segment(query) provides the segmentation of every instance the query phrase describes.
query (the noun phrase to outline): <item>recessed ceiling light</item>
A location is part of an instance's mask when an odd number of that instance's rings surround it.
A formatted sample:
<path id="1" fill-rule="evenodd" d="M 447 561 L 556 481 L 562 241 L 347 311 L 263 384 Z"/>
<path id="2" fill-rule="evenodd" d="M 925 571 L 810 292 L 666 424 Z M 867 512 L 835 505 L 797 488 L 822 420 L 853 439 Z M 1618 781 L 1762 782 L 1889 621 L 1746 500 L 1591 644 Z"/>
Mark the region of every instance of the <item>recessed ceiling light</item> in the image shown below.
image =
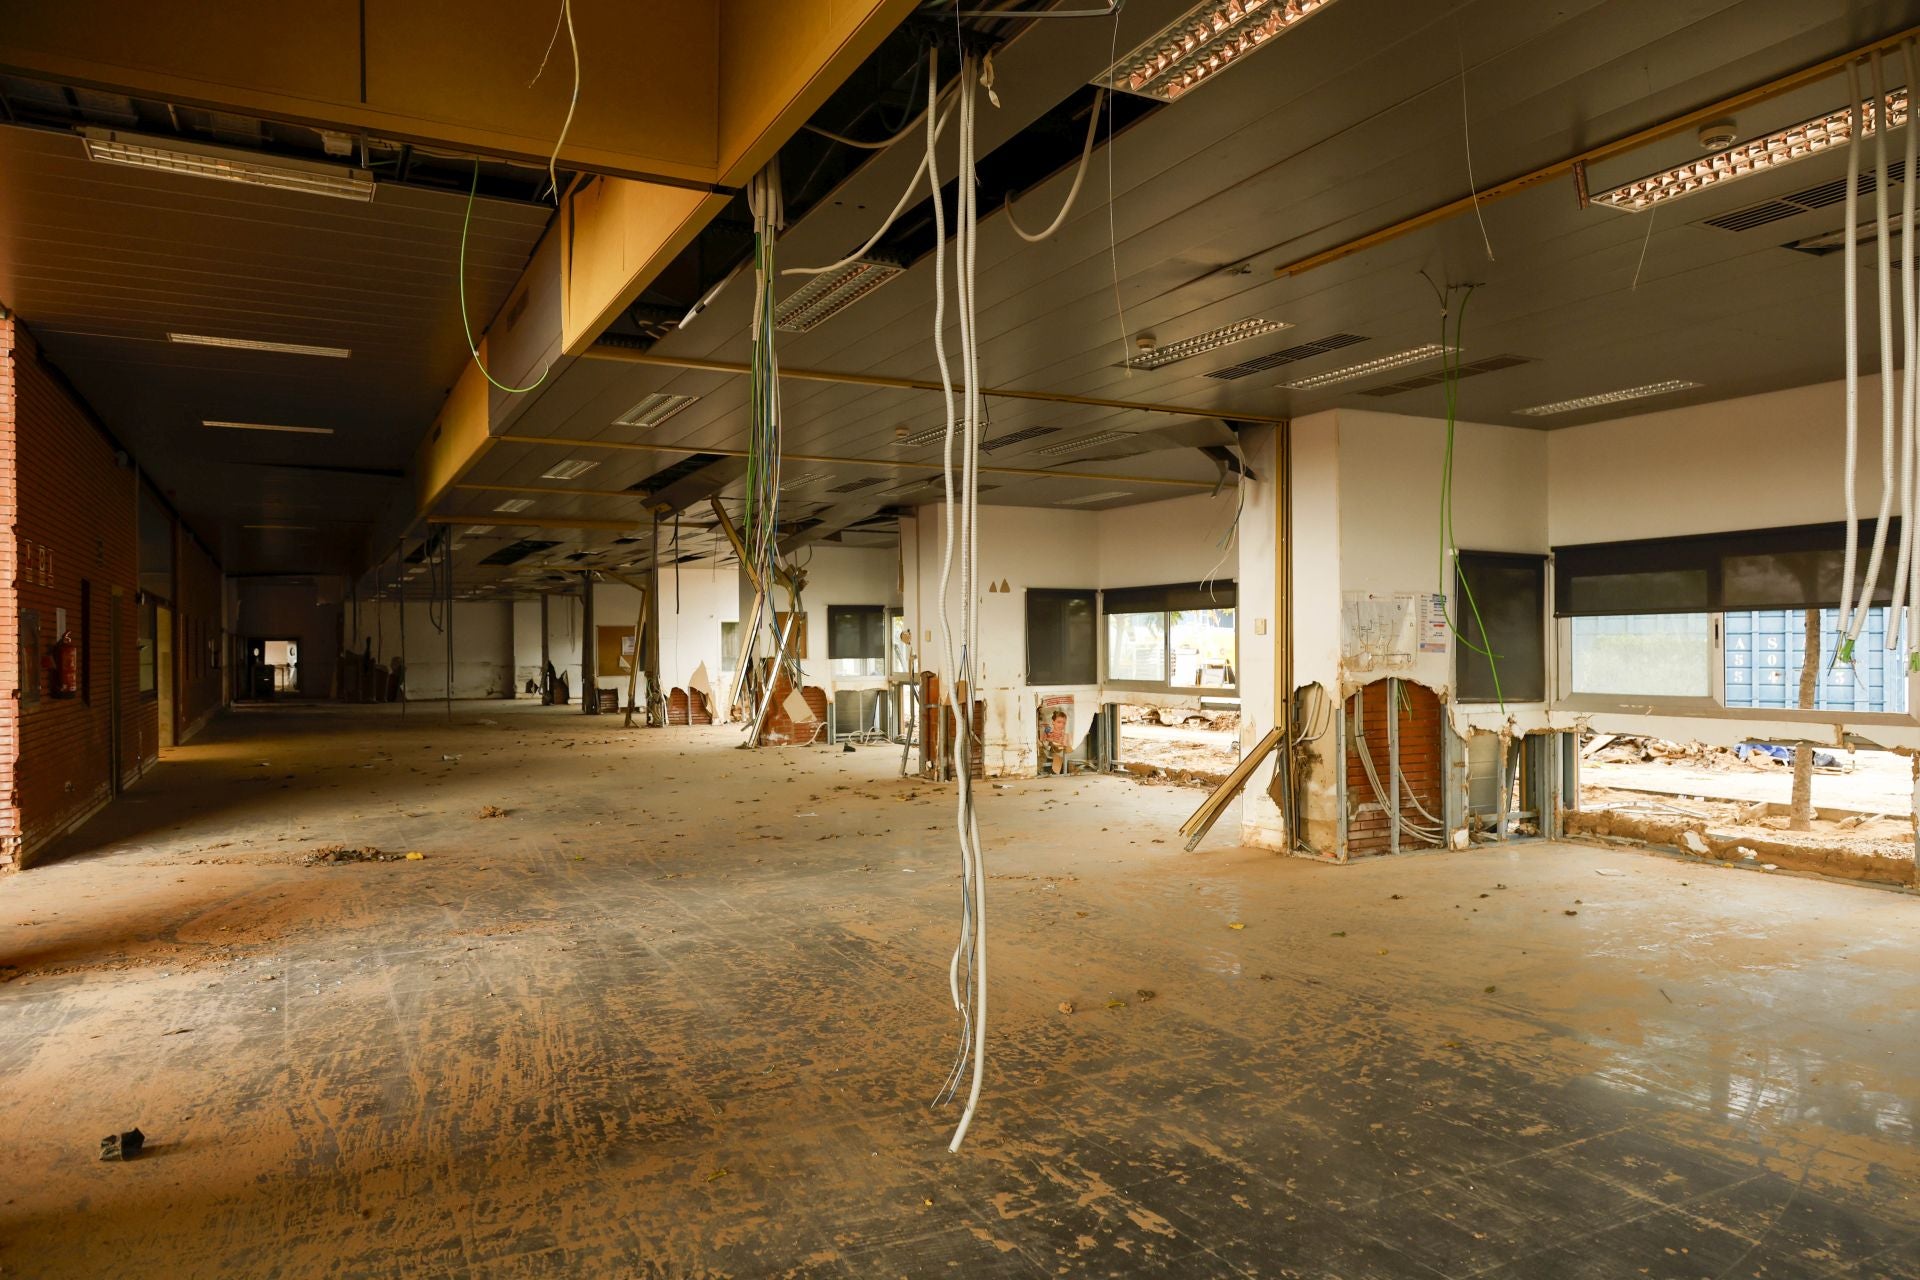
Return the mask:
<path id="1" fill-rule="evenodd" d="M 257 524 L 246 524 L 241 527 L 246 530 L 265 531 L 313 531 L 316 526 L 297 524 L 271 523 L 259 523 Z"/>
<path id="2" fill-rule="evenodd" d="M 579 459 L 572 459 L 561 462 L 543 473 L 541 478 L 556 480 L 569 480 L 574 479 L 599 466 L 598 461 Z"/>
<path id="3" fill-rule="evenodd" d="M 206 335 L 168 332 L 166 336 L 168 341 L 176 343 L 283 354 L 293 354 L 345 359 L 351 356 L 351 350 L 339 347 L 245 339 Z"/>
<path id="4" fill-rule="evenodd" d="M 1169 102 L 1237 63 L 1249 53 L 1331 4 L 1334 0 L 1204 0 L 1128 54 L 1092 83 Z"/>
<path id="5" fill-rule="evenodd" d="M 1129 491 L 1113 491 L 1075 497 L 1060 500 L 1059 505 L 1077 505 L 1088 504 L 1131 496 Z"/>
<path id="6" fill-rule="evenodd" d="M 653 393 L 645 397 L 632 408 L 614 420 L 616 424 L 648 428 L 658 426 L 697 400 L 697 396 L 663 393 Z"/>
<path id="7" fill-rule="evenodd" d="M 1639 211 L 1759 172 L 1769 171 L 1848 143 L 1851 136 L 1850 111 L 1845 107 L 1660 172 L 1650 174 L 1590 197 L 1590 202 L 1628 211 Z M 1905 88 L 1888 93 L 1885 106 L 1890 129 L 1905 125 L 1907 114 L 1907 92 Z M 1875 100 L 1868 98 L 1861 103 L 1863 137 L 1876 132 Z"/>
<path id="8" fill-rule="evenodd" d="M 495 526 L 488 524 L 476 524 L 468 527 L 464 532 L 464 536 L 470 537 L 481 536 L 494 532 Z"/>
<path id="9" fill-rule="evenodd" d="M 366 170 L 290 158 L 273 157 L 179 140 L 83 127 L 79 131 L 88 159 L 101 162 L 359 201 L 371 201 L 376 187 L 372 173 Z"/>
<path id="10" fill-rule="evenodd" d="M 1089 447 L 1133 438 L 1135 433 L 1115 430 L 1096 433 L 1088 436 L 1042 448 L 1036 451 L 1039 455 L 1057 456 L 1076 452 Z"/>
<path id="11" fill-rule="evenodd" d="M 919 447 L 937 440 L 942 440 L 948 434 L 945 425 L 920 431 L 894 442 L 898 447 Z"/>
<path id="12" fill-rule="evenodd" d="M 1544 416 L 1625 402 L 1699 388 L 1702 384 L 1695 381 L 1674 379 L 1516 410 L 1519 414 L 1531 416 Z"/>
<path id="13" fill-rule="evenodd" d="M 525 510 L 532 505 L 532 500 L 527 498 L 514 498 L 503 501 L 494 508 L 494 512 L 507 513 L 517 513 Z"/>
<path id="14" fill-rule="evenodd" d="M 1134 369 L 1151 370 L 1235 343 L 1293 327 L 1290 323 L 1257 318 L 1250 318 L 1197 335 L 1147 350 L 1127 361 L 1126 366 Z"/>
<path id="15" fill-rule="evenodd" d="M 879 260 L 860 259 L 837 271 L 817 274 L 776 308 L 775 325 L 778 330 L 799 333 L 807 332 L 902 273 L 904 269 L 895 263 Z"/>
<path id="16" fill-rule="evenodd" d="M 1429 343 L 1415 348 L 1336 369 L 1277 384 L 1280 388 L 1290 390 L 1310 390 L 1440 358 L 1444 355 L 1457 356 L 1462 348 L 1444 348 L 1440 343 Z"/>
<path id="17" fill-rule="evenodd" d="M 297 425 L 253 423 L 217 420 L 203 420 L 203 427 L 212 428 L 304 434 L 334 434 L 334 428 Z"/>
<path id="18" fill-rule="evenodd" d="M 783 479 L 779 487 L 782 492 L 814 483 L 826 478 L 827 473 L 819 472 L 806 472 Z"/>

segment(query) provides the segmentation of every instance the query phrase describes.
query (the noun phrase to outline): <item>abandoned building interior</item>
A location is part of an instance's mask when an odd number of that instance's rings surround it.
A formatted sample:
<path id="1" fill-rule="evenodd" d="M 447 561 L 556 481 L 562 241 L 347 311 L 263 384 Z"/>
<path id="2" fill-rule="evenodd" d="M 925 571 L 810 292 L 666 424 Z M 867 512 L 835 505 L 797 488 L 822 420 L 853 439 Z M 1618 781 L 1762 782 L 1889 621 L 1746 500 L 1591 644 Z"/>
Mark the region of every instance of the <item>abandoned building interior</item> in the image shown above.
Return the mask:
<path id="1" fill-rule="evenodd" d="M 1920 1279 L 1920 288 L 1911 248 L 1917 0 L 576 0 L 284 5 L 22 0 L 0 22 L 0 1271 L 0 1276 L 1126 1276 Z"/>

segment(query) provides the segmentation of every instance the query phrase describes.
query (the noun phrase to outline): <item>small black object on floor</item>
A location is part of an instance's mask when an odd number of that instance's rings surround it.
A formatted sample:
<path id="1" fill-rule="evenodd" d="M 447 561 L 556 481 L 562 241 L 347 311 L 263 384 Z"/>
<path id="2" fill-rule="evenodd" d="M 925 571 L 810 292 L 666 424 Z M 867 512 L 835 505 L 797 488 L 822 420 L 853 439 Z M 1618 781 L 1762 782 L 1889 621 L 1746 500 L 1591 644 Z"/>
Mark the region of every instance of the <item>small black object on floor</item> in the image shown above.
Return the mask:
<path id="1" fill-rule="evenodd" d="M 137 1127 L 123 1133 L 111 1134 L 101 1139 L 101 1161 L 129 1160 L 137 1157 L 144 1145 L 144 1133 Z"/>

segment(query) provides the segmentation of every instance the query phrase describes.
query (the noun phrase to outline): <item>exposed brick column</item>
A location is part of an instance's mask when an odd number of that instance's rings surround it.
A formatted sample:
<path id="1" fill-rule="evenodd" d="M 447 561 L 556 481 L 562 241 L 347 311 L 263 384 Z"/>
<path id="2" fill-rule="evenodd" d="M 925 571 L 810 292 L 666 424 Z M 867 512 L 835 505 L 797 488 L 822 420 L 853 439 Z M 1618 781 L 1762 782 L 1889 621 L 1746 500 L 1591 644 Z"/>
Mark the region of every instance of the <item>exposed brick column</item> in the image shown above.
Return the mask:
<path id="1" fill-rule="evenodd" d="M 0 869 L 10 870 L 18 867 L 21 842 L 21 826 L 16 777 L 19 748 L 19 625 L 17 524 L 18 512 L 16 466 L 16 401 L 14 372 L 15 322 L 10 318 L 0 319 Z"/>

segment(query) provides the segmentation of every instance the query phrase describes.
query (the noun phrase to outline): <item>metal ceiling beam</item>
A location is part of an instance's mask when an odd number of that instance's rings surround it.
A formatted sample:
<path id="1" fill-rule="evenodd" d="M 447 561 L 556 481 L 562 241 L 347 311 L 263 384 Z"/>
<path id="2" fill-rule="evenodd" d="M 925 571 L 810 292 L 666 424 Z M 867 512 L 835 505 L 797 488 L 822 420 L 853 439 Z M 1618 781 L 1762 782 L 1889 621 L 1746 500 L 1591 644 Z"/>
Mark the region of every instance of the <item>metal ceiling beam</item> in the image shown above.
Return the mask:
<path id="1" fill-rule="evenodd" d="M 1218 419 L 1227 416 L 1243 421 L 1277 425 L 1287 420 L 1282 417 L 1236 412 L 1225 414 L 1217 409 L 1082 396 L 1066 393 L 990 387 L 980 389 L 979 394 L 990 397 Z M 581 352 L 588 357 L 656 367 L 748 377 L 752 369 L 745 363 L 666 356 L 600 343 Z M 879 375 L 782 367 L 778 371 L 782 379 L 910 390 L 940 392 L 945 388 L 937 381 Z M 965 389 L 957 381 L 951 388 L 957 394 Z"/>
<path id="2" fill-rule="evenodd" d="M 501 436 L 500 442 L 547 445 L 572 449 L 589 448 L 686 454 L 711 454 L 727 457 L 749 457 L 745 450 L 687 445 L 659 445 L 635 442 L 543 436 Z M 1213 488 L 1216 481 L 1163 477 L 1132 476 L 1036 468 L 1021 468 L 980 464 L 976 469 L 979 473 L 1029 478 L 1055 478 L 1165 486 L 1200 490 Z M 781 457 L 788 462 L 902 469 L 940 473 L 944 464 L 786 452 Z M 573 491 L 512 485 L 492 485 L 458 482 L 450 489 L 490 492 L 596 493 L 645 499 L 646 495 L 637 491 Z"/>
<path id="3" fill-rule="evenodd" d="M 1843 71 L 1848 63 L 1873 53 L 1893 50 L 1909 39 L 1920 38 L 1920 27 L 1909 28 L 1648 127 L 1592 148 L 1274 269 L 1276 278 L 1290 278 L 1461 215 L 1479 207 L 1553 180 L 1583 171 L 1585 167 L 1732 115 L 1762 101 L 1802 88 Z"/>

